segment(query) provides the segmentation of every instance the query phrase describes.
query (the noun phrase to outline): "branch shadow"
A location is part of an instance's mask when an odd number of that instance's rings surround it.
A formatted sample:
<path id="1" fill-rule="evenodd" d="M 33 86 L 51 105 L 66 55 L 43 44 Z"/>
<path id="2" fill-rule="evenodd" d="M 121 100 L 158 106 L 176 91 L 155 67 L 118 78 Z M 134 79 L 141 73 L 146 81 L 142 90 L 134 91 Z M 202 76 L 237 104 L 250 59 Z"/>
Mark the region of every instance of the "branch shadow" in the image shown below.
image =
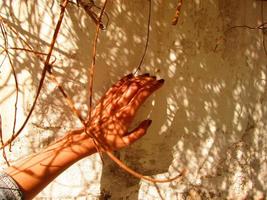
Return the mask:
<path id="1" fill-rule="evenodd" d="M 125 150 L 116 153 L 118 157 L 134 169 L 144 174 L 158 177 L 176 175 L 178 169 L 184 168 L 188 171 L 182 181 L 165 184 L 151 184 L 135 179 L 121 170 L 107 158 L 101 168 L 99 158 L 95 157 L 87 165 L 96 175 L 92 178 L 87 178 L 88 174 L 80 173 L 83 184 L 82 189 L 77 189 L 75 195 L 85 196 L 91 193 L 95 196 L 88 198 L 117 199 L 182 199 L 189 196 L 193 198 L 216 199 L 256 198 L 266 193 L 266 143 L 266 96 L 266 58 L 262 46 L 262 38 L 267 36 L 259 30 L 236 29 L 226 32 L 231 26 L 243 24 L 258 25 L 261 21 L 261 2 L 220 0 L 205 1 L 201 2 L 193 0 L 183 4 L 181 15 L 177 26 L 172 26 L 171 22 L 177 2 L 157 0 L 152 2 L 151 32 L 148 50 L 140 73 L 147 72 L 165 79 L 165 86 L 147 101 L 140 110 L 133 127 L 144 118 L 151 118 L 154 122 L 144 138 Z M 110 21 L 106 31 L 101 32 L 98 45 L 98 52 L 94 83 L 94 99 L 97 100 L 111 84 L 127 73 L 132 72 L 138 64 L 143 52 L 148 9 L 148 2 L 140 1 L 131 2 L 119 1 L 109 2 L 107 9 Z M 94 33 L 94 24 L 81 8 L 71 4 L 67 10 L 61 33 L 54 52 L 56 59 L 54 72 L 85 117 L 88 110 L 86 106 L 88 91 L 87 76 L 91 58 L 91 50 Z M 58 137 L 63 130 L 80 125 L 68 108 L 56 88 L 47 80 L 28 128 L 40 134 L 27 134 L 21 137 L 32 151 L 36 151 Z M 50 33 L 55 25 L 59 6 L 55 3 L 53 7 L 28 1 L 22 2 L 18 10 L 25 10 L 26 16 L 15 9 L 11 1 L 4 1 L 0 7 L 1 13 L 10 13 L 6 18 L 10 25 L 20 33 L 37 49 L 45 51 L 49 44 Z M 30 103 L 29 98 L 23 96 L 36 90 L 42 66 L 40 61 L 30 54 L 24 54 L 14 51 L 13 60 L 18 74 L 27 71 L 32 82 L 21 93 L 26 102 L 22 103 L 25 115 Z M 92 181 L 99 182 L 99 190 L 88 189 Z M 55 195 L 51 186 L 45 195 Z M 49 25 L 44 19 L 48 16 L 51 21 Z M 14 45 L 20 46 L 19 41 L 15 40 Z M 72 188 L 71 184 L 64 188 Z M 78 163 L 80 170 L 82 164 Z"/>

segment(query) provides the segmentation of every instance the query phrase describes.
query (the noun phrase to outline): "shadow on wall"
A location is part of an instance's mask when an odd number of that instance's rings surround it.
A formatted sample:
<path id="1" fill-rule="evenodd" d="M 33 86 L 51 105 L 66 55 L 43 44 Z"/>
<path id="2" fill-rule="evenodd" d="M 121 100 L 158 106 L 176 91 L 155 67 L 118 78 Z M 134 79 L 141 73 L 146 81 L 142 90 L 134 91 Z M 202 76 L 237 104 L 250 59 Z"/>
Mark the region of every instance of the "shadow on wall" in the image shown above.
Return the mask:
<path id="1" fill-rule="evenodd" d="M 167 199 L 167 192 L 171 193 L 171 199 L 182 199 L 186 196 L 201 196 L 205 198 L 255 198 L 266 193 L 266 144 L 262 141 L 266 141 L 266 62 L 267 58 L 262 47 L 263 34 L 260 30 L 236 29 L 226 32 L 231 26 L 248 24 L 252 26 L 261 24 L 261 6 L 267 10 L 267 4 L 262 2 L 219 0 L 205 1 L 201 2 L 192 0 L 184 3 L 178 25 L 172 27 L 171 22 L 177 1 L 152 0 L 151 32 L 148 51 L 141 72 L 148 72 L 166 80 L 164 86 L 141 108 L 135 124 L 148 117 L 154 120 L 146 136 L 130 147 L 115 154 L 135 170 L 147 175 L 168 174 L 172 176 L 176 175 L 178 169 L 187 168 L 187 173 L 183 181 L 170 183 L 167 188 L 159 184 L 144 188 L 143 183 L 122 171 L 110 159 L 105 159 L 101 180 L 101 199 Z M 110 1 L 107 8 L 109 23 L 106 31 L 101 32 L 99 43 L 94 83 L 95 99 L 99 98 L 110 85 L 122 76 L 130 72 L 138 65 L 145 44 L 148 12 L 148 1 Z M 56 61 L 53 70 L 79 108 L 86 113 L 88 67 L 91 59 L 91 50 L 95 27 L 89 18 L 79 7 L 70 4 L 55 50 Z M 59 7 L 56 3 L 44 7 L 29 1 L 20 4 L 24 13 L 13 15 L 14 11 L 11 2 L 4 1 L 1 7 L 1 13 L 10 13 L 6 20 L 37 49 L 45 52 L 52 36 L 48 33 L 55 27 Z M 32 119 L 29 125 L 40 133 L 47 129 L 50 134 L 46 137 L 39 136 L 40 140 L 33 140 L 37 136 L 28 135 L 28 140 L 33 142 L 32 151 L 57 137 L 59 131 L 77 125 L 77 121 L 71 113 L 57 90 L 47 80 Z M 33 55 L 14 51 L 13 60 L 18 74 L 27 71 L 32 81 L 31 90 L 35 91 L 39 81 L 42 65 Z M 49 25 L 43 20 L 47 17 L 54 20 Z M 14 41 L 15 46 L 20 47 L 21 43 Z M 24 107 L 26 114 L 29 106 Z"/>

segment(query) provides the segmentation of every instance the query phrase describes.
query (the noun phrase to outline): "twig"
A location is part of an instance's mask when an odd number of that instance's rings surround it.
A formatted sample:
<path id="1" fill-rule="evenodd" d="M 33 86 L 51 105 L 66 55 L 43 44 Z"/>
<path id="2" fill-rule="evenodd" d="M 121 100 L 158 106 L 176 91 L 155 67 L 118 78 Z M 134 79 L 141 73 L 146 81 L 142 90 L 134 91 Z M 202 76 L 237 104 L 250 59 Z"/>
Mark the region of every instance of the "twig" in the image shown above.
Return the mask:
<path id="1" fill-rule="evenodd" d="M 6 53 L 0 65 L 0 69 L 1 68 L 6 59 L 7 56 Z M 3 52 L 0 53 L 1 55 Z"/>
<path id="2" fill-rule="evenodd" d="M 100 29 L 100 25 L 101 19 L 105 9 L 107 2 L 107 0 L 105 0 L 105 1 L 101 10 L 100 16 L 99 16 L 97 25 L 96 29 L 95 38 L 93 44 L 92 56 L 92 60 L 91 65 L 89 71 L 89 97 L 88 114 L 87 123 L 90 123 L 91 121 L 92 102 L 92 98 L 93 94 L 92 95 L 93 88 L 93 84 L 94 72 L 96 60 L 96 51 L 98 38 Z"/>
<path id="3" fill-rule="evenodd" d="M 152 3 L 151 0 L 148 0 L 149 4 L 149 9 L 148 14 L 149 12 L 148 16 L 147 29 L 146 41 L 144 51 L 143 53 L 140 61 L 139 64 L 134 73 L 135 74 L 142 69 L 141 68 L 141 67 L 143 63 L 148 47 L 150 32 L 151 16 Z"/>
<path id="4" fill-rule="evenodd" d="M 175 14 L 172 20 L 172 25 L 176 25 L 179 19 L 180 14 L 182 5 L 183 4 L 183 0 L 178 0 L 178 4 L 177 5 Z"/>
<path id="5" fill-rule="evenodd" d="M 67 94 L 62 85 L 58 82 L 56 77 L 53 74 L 51 70 L 48 70 L 49 76 L 54 83 L 56 84 L 66 101 L 68 105 L 72 110 L 75 115 L 79 118 L 82 123 L 83 123 L 83 119 L 80 112 L 75 108 L 74 103 L 71 99 Z M 12 32 L 16 34 L 16 35 L 23 44 L 28 47 L 28 49 L 24 48 L 15 48 L 9 47 L 9 49 L 20 50 L 26 51 L 32 53 L 34 53 L 40 61 L 45 62 L 45 61 L 41 55 L 49 55 L 46 53 L 40 52 L 33 50 L 33 47 L 23 38 L 20 35 L 13 27 L 9 27 Z M 50 63 L 49 69 L 53 68 L 52 67 Z M 56 57 L 51 55 L 52 58 L 53 56 L 56 61 Z M 1 20 L 1 15 L 0 18 Z"/>
<path id="6" fill-rule="evenodd" d="M 50 67 L 49 63 L 52 52 L 60 29 L 64 15 L 66 7 L 68 3 L 68 0 L 65 0 L 61 6 L 61 10 L 59 18 L 54 32 L 53 36 L 48 53 L 48 54 L 45 61 L 44 66 L 39 84 L 33 104 L 25 120 L 20 129 L 6 142 L 5 143 L 0 149 L 11 143 L 15 138 L 19 135 L 26 125 L 34 109 L 38 98 L 43 85 L 46 74 L 46 73 Z"/>
<path id="7" fill-rule="evenodd" d="M 86 126 L 91 123 L 92 102 L 93 90 L 93 84 L 94 72 L 96 60 L 96 51 L 98 38 L 101 24 L 101 20 L 105 9 L 106 8 L 107 0 L 105 0 L 105 1 L 101 10 L 96 29 L 95 37 L 93 45 L 92 58 L 92 62 L 89 71 L 89 100 L 88 111 L 88 115 L 86 120 L 85 125 Z M 103 158 L 98 146 L 96 142 L 97 141 L 93 134 L 88 133 L 90 132 L 85 131 L 89 136 L 93 138 L 93 141 L 95 146 L 97 150 L 100 154 L 103 163 Z M 99 141 L 98 142 L 99 144 Z"/>
<path id="8" fill-rule="evenodd" d="M 112 152 L 108 151 L 106 151 L 107 155 L 117 164 L 123 169 L 127 172 L 134 176 L 135 177 L 141 179 L 143 179 L 150 182 L 157 183 L 164 183 L 173 181 L 178 179 L 179 178 L 183 177 L 186 172 L 186 170 L 185 169 L 180 172 L 179 174 L 172 178 L 162 179 L 157 179 L 146 176 L 143 175 L 135 171 L 127 166 L 115 156 L 114 156 Z"/>
<path id="9" fill-rule="evenodd" d="M 95 7 L 99 9 L 99 7 L 95 5 L 94 1 L 92 0 L 91 0 L 88 2 L 86 2 L 82 0 L 77 0 L 78 5 L 81 5 L 82 7 L 85 11 L 90 17 L 97 26 L 99 26 L 100 29 L 104 30 L 105 28 L 101 19 L 103 14 L 100 14 L 101 17 L 97 17 L 97 15 L 94 11 L 93 13 L 92 7 L 93 8 Z M 101 11 L 102 13 L 102 9 L 103 9 L 102 7 Z M 105 13 L 104 10 L 103 12 Z"/>
<path id="10" fill-rule="evenodd" d="M 90 78 L 89 86 L 90 90 L 89 97 L 89 111 L 88 116 L 89 120 L 84 121 L 81 116 L 79 111 L 75 109 L 74 104 L 69 96 L 65 92 L 63 88 L 49 69 L 51 69 L 51 65 L 49 62 L 53 48 L 57 35 L 59 31 L 60 25 L 63 18 L 65 8 L 66 8 L 68 1 L 64 1 L 64 2 L 61 8 L 61 14 L 57 24 L 48 54 L 44 63 L 44 67 L 34 103 L 28 116 L 28 118 L 33 109 L 39 94 L 47 71 L 52 79 L 52 80 L 56 82 L 59 89 L 68 103 L 72 110 L 78 117 L 84 126 L 85 132 L 87 134 L 92 138 L 97 149 L 101 153 L 98 148 L 101 148 L 114 162 L 118 164 L 119 167 L 123 169 L 127 172 L 138 178 L 153 182 L 169 182 L 174 180 L 180 177 L 185 173 L 182 172 L 177 176 L 173 178 L 163 180 L 159 180 L 149 177 L 147 177 L 131 169 L 127 166 L 124 163 L 114 156 L 96 136 L 90 133 L 90 131 L 86 128 L 91 119 L 92 101 L 92 96 L 93 80 L 95 63 L 96 51 L 97 42 L 99 33 L 101 26 L 101 18 L 104 12 L 105 7 L 108 0 L 106 0 L 101 10 L 100 16 L 99 16 L 97 25 L 96 34 L 93 47 L 93 57 L 91 67 L 89 72 Z M 149 18 L 147 40 L 144 54 L 140 63 L 142 64 L 147 48 L 148 44 L 151 9 L 151 1 L 150 1 Z M 43 61 L 40 52 L 33 51 L 31 47 L 26 41 L 19 37 L 23 42 L 25 44 L 29 47 L 29 52 L 35 53 L 36 56 Z M 0 149 L 3 149 L 9 142 L 14 140 L 17 135 L 13 136 L 15 137 L 9 139 Z M 13 29 L 11 30 L 19 36 Z"/>
<path id="11" fill-rule="evenodd" d="M 38 54 L 39 55 L 43 55 L 47 56 L 49 54 L 42 52 L 36 51 L 31 48 L 31 49 L 22 48 L 16 47 L 10 47 L 7 49 L 22 51 L 24 51 L 36 54 L 37 55 Z M 56 57 L 52 55 L 50 56 L 54 58 L 54 62 L 53 60 L 54 63 L 56 61 Z M 44 61 L 43 58 L 42 61 Z"/>
<path id="12" fill-rule="evenodd" d="M 4 144 L 3 140 L 2 129 L 2 122 L 1 113 L 0 115 L 0 141 L 2 145 Z M 5 148 L 3 148 L 2 151 L 3 158 L 4 158 L 8 166 L 10 166 L 9 162 L 6 155 Z"/>
<path id="13" fill-rule="evenodd" d="M 13 64 L 10 57 L 9 52 L 7 52 L 8 59 L 11 66 L 13 75 L 15 80 L 16 94 L 15 102 L 14 107 L 14 115 L 13 126 L 11 139 L 14 136 L 16 127 L 17 117 L 17 111 L 18 97 L 19 89 L 17 77 L 14 65 Z M 9 145 L 9 150 L 11 153 L 12 140 Z"/>
<path id="14" fill-rule="evenodd" d="M 263 1 L 261 1 L 261 21 L 263 26 L 262 27 L 262 43 L 265 54 L 267 57 L 267 49 L 265 41 L 265 30 L 267 30 L 267 27 L 264 26 L 267 24 L 267 22 L 264 23 L 264 14 Z"/>
<path id="15" fill-rule="evenodd" d="M 254 27 L 246 25 L 239 25 L 233 26 L 229 28 L 225 31 L 224 30 L 224 34 L 229 34 L 227 33 L 234 29 L 239 28 L 244 28 L 252 30 L 256 30 L 257 29 L 262 30 L 263 40 L 262 39 L 263 45 L 263 47 L 266 55 L 267 57 L 267 52 L 265 43 L 264 30 L 267 29 L 266 24 L 267 26 L 267 22 L 263 22 L 259 25 Z M 216 51 L 218 47 L 221 40 L 223 40 L 223 38 L 220 38 L 217 42 L 214 49 L 214 53 Z"/>
<path id="16" fill-rule="evenodd" d="M 16 95 L 14 107 L 14 115 L 13 126 L 11 139 L 14 136 L 16 127 L 17 115 L 17 111 L 18 97 L 19 89 L 17 77 L 16 73 L 15 68 L 11 60 L 11 58 L 8 51 L 8 38 L 6 30 L 3 24 L 2 20 L 1 19 L 0 24 L 1 32 L 4 39 L 4 49 L 6 53 L 9 63 L 12 69 L 12 73 L 15 81 L 16 93 Z M 11 148 L 12 142 L 10 142 L 9 149 L 10 153 L 11 152 Z"/>
<path id="17" fill-rule="evenodd" d="M 237 28 L 246 28 L 252 30 L 253 30 L 257 29 L 262 30 L 262 43 L 264 52 L 267 57 L 267 48 L 265 42 L 265 32 L 267 29 L 267 22 L 264 22 L 264 16 L 263 12 L 264 14 L 263 2 L 264 4 L 263 0 L 261 0 L 261 24 L 258 26 L 253 27 L 251 26 L 245 25 L 241 25 L 233 26 L 228 29 L 225 32 L 224 30 L 224 34 L 226 34 L 230 31 Z M 224 39 L 220 38 L 216 44 L 214 49 L 214 53 L 219 45 L 219 42 Z"/>

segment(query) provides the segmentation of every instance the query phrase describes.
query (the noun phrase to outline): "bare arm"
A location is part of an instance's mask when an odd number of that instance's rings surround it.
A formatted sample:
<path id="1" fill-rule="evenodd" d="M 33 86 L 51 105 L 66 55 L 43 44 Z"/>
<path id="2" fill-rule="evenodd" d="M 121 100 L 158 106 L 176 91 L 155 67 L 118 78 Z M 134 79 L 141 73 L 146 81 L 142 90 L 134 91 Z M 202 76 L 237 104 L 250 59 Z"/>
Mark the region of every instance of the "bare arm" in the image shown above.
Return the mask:
<path id="1" fill-rule="evenodd" d="M 123 78 L 111 87 L 101 99 L 95 108 L 92 113 L 92 120 L 87 128 L 101 144 L 100 149 L 104 151 L 107 150 L 116 150 L 127 146 L 137 140 L 144 135 L 151 122 L 150 120 L 144 120 L 137 128 L 130 132 L 127 131 L 138 109 L 145 99 L 163 84 L 163 80 L 155 80 L 157 79 L 147 74 L 135 77 L 133 75 L 129 75 Z M 63 171 L 79 160 L 85 157 L 97 152 L 92 138 L 85 133 L 83 128 L 69 131 L 65 136 L 42 151 L 29 157 L 19 161 L 12 166 L 6 169 L 6 173 L 10 175 L 17 183 L 21 189 L 25 199 L 31 199 L 35 196 L 42 190 Z"/>
<path id="2" fill-rule="evenodd" d="M 14 165 L 10 167 L 5 172 L 10 175 L 17 183 L 22 191 L 23 195 L 25 199 L 31 199 L 41 191 L 45 187 L 55 178 L 66 169 L 77 161 L 81 159 L 86 156 L 96 152 L 92 143 L 91 139 L 82 135 L 82 130 L 75 130 L 70 132 L 63 138 L 48 147 L 44 150 L 36 154 L 29 156 L 29 157 L 19 161 Z"/>

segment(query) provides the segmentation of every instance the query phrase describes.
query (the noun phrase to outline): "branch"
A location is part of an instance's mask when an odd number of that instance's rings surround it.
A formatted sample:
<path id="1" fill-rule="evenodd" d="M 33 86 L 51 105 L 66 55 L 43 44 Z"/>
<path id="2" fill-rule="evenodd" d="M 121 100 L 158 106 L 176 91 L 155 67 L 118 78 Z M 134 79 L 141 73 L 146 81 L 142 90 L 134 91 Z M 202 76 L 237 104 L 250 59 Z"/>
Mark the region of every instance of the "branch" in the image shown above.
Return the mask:
<path id="1" fill-rule="evenodd" d="M 141 68 L 141 67 L 143 63 L 148 47 L 150 32 L 151 16 L 151 9 L 152 5 L 150 4 L 152 4 L 151 0 L 148 0 L 149 4 L 149 12 L 148 16 L 147 29 L 146 41 L 144 51 L 142 55 L 141 59 L 137 68 L 135 72 L 133 73 L 135 74 L 142 69 Z"/>
<path id="2" fill-rule="evenodd" d="M 51 56 L 60 28 L 64 15 L 66 7 L 68 3 L 68 0 L 64 0 L 63 4 L 61 6 L 61 10 L 59 18 L 54 32 L 53 36 L 48 53 L 46 59 L 44 63 L 44 67 L 42 72 L 41 77 L 38 88 L 37 89 L 36 96 L 34 100 L 33 104 L 24 122 L 18 131 L 3 145 L 0 148 L 1 149 L 11 143 L 22 131 L 25 127 L 34 109 L 38 98 L 43 85 L 46 74 L 50 67 L 49 61 L 50 61 Z"/>
<path id="3" fill-rule="evenodd" d="M 178 0 L 178 4 L 177 5 L 175 14 L 172 21 L 172 25 L 176 25 L 178 22 L 180 15 L 181 9 L 183 2 L 183 0 Z"/>
<path id="4" fill-rule="evenodd" d="M 13 125 L 12 134 L 12 138 L 15 133 L 17 117 L 17 113 L 18 95 L 19 89 L 17 76 L 16 73 L 15 68 L 11 60 L 11 58 L 8 51 L 8 38 L 6 30 L 3 24 L 3 22 L 0 18 L 0 27 L 2 35 L 4 39 L 4 51 L 6 52 L 6 56 L 7 56 L 9 62 L 12 69 L 12 73 L 15 81 L 16 93 L 16 95 L 14 107 L 14 116 Z M 9 151 L 11 151 L 11 143 L 10 141 Z M 3 154 L 5 151 L 6 150 L 3 150 Z"/>

